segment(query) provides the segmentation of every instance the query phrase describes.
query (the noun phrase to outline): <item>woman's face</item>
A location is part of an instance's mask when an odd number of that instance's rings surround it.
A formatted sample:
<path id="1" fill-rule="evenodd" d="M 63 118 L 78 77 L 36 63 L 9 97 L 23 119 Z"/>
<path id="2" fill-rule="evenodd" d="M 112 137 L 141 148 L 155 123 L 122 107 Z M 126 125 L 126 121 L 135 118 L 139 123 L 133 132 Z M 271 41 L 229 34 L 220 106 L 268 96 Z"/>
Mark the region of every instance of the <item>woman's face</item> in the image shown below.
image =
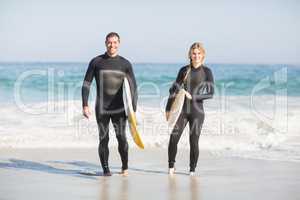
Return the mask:
<path id="1" fill-rule="evenodd" d="M 191 52 L 190 58 L 191 58 L 193 64 L 198 64 L 203 62 L 204 56 L 199 49 L 193 49 Z"/>

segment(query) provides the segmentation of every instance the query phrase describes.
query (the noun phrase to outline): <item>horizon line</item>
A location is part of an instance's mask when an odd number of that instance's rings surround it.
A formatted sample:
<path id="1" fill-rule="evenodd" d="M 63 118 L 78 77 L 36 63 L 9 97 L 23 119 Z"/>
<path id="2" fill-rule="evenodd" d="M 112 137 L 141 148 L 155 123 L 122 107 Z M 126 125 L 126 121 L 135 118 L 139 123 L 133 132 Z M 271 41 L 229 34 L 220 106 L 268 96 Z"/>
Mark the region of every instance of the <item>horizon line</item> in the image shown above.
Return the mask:
<path id="1" fill-rule="evenodd" d="M 206 64 L 231 64 L 236 65 L 240 64 L 259 65 L 300 65 L 300 61 L 299 63 L 289 62 L 291 63 L 273 62 L 206 62 Z M 0 64 L 14 64 L 33 63 L 63 63 L 67 64 L 68 63 L 87 64 L 90 62 L 88 61 L 58 61 L 60 60 L 54 61 L 14 61 L 8 60 L 10 61 L 1 61 L 0 59 Z M 159 62 L 153 61 L 148 61 L 150 62 L 144 61 L 140 61 L 136 62 L 130 62 L 133 64 L 185 64 L 189 62 L 180 61 L 176 62 L 172 61 L 168 62 L 164 61 Z"/>

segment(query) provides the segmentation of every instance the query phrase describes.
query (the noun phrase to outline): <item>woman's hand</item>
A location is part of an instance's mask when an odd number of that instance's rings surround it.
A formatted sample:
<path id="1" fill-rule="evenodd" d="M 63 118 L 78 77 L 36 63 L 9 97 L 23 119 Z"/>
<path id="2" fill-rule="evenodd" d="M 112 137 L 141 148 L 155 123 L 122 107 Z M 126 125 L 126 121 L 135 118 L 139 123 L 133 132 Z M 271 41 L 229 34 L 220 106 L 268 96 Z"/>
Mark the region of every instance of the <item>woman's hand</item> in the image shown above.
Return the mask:
<path id="1" fill-rule="evenodd" d="M 168 122 L 169 118 L 170 112 L 168 111 L 167 110 L 165 114 L 166 115 L 166 119 Z"/>
<path id="2" fill-rule="evenodd" d="M 185 94 L 187 98 L 191 100 L 192 98 L 191 94 L 185 90 Z"/>

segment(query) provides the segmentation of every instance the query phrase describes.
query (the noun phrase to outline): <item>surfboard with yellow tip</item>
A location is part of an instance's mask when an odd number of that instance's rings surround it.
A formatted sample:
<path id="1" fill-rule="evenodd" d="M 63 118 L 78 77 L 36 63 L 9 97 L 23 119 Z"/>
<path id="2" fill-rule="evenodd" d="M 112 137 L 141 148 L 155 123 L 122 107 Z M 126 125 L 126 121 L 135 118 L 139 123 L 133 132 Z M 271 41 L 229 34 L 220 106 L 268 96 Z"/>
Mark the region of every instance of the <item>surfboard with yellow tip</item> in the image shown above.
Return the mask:
<path id="1" fill-rule="evenodd" d="M 129 82 L 128 80 L 125 76 L 123 84 L 123 100 L 124 104 L 125 112 L 128 118 L 129 128 L 133 139 L 136 145 L 142 149 L 144 149 L 144 145 L 141 138 L 137 128 L 137 121 L 135 113 L 133 109 L 132 101 L 132 97 Z"/>

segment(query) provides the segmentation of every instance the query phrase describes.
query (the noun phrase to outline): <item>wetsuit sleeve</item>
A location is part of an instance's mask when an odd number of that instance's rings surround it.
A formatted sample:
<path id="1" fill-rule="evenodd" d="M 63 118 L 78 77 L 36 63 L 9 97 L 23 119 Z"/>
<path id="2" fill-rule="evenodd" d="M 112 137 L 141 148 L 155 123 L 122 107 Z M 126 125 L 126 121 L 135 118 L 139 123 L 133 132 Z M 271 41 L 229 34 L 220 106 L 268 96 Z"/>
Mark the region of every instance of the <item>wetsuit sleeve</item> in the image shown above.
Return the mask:
<path id="1" fill-rule="evenodd" d="M 137 90 L 137 85 L 134 73 L 133 74 L 133 69 L 131 63 L 128 62 L 127 75 L 127 77 L 129 82 L 132 95 L 132 102 L 134 111 L 136 112 L 137 106 L 138 95 Z"/>
<path id="2" fill-rule="evenodd" d="M 212 72 L 209 68 L 207 68 L 205 69 L 206 77 L 207 91 L 208 93 L 206 94 L 201 98 L 202 100 L 209 99 L 213 98 L 214 92 L 214 78 Z"/>
<path id="3" fill-rule="evenodd" d="M 91 84 L 94 77 L 94 68 L 95 68 L 93 63 L 93 59 L 89 64 L 88 68 L 85 75 L 82 87 L 82 106 L 88 106 L 88 100 L 90 89 Z"/>
<path id="4" fill-rule="evenodd" d="M 167 112 L 170 111 L 171 107 L 172 104 L 174 100 L 176 95 L 180 89 L 181 86 L 183 82 L 184 74 L 185 76 L 184 69 L 185 68 L 181 68 L 178 73 L 177 76 L 176 80 L 175 81 L 172 85 L 169 90 L 169 97 L 167 102 L 165 111 Z"/>

